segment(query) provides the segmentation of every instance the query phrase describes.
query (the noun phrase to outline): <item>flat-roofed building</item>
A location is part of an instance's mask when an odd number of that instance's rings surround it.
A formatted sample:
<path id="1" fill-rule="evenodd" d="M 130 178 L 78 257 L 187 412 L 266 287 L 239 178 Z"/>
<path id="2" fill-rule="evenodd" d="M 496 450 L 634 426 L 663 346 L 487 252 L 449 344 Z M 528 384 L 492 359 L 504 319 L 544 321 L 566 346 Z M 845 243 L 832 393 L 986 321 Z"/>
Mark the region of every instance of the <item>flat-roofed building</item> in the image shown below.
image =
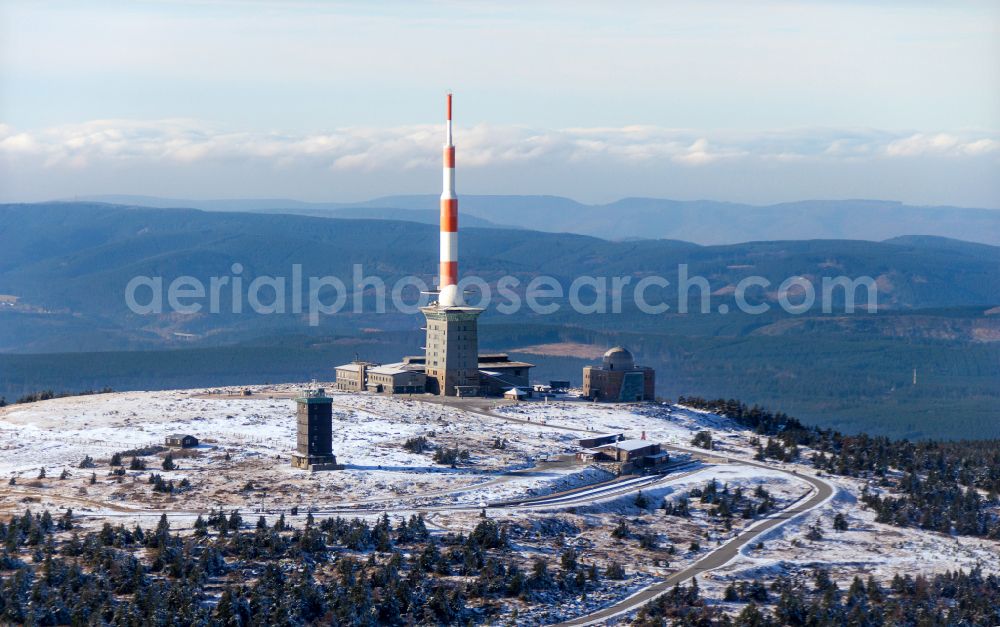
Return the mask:
<path id="1" fill-rule="evenodd" d="M 614 464 L 623 474 L 638 471 L 654 470 L 670 462 L 670 455 L 662 449 L 659 443 L 641 439 L 628 439 L 605 443 L 583 449 L 575 455 L 579 461 Z M 582 444 L 586 439 L 581 439 Z"/>
<path id="2" fill-rule="evenodd" d="M 604 434 L 596 434 L 584 437 L 578 440 L 579 445 L 583 448 L 591 448 L 617 442 L 624 439 L 624 433 L 606 433 Z"/>
<path id="3" fill-rule="evenodd" d="M 422 366 L 415 366 L 402 362 L 371 367 L 367 369 L 367 378 L 366 389 L 371 392 L 393 394 L 423 394 L 426 390 L 426 377 Z"/>
<path id="4" fill-rule="evenodd" d="M 490 354 L 480 354 L 478 360 L 478 366 L 480 371 L 488 371 L 504 375 L 508 380 L 515 381 L 518 387 L 525 387 L 529 385 L 529 379 L 530 369 L 535 365 L 530 363 L 521 361 L 511 360 L 508 354 L 504 353 L 494 353 Z"/>
<path id="5" fill-rule="evenodd" d="M 529 388 L 530 369 L 535 366 L 531 363 L 511 360 L 507 353 L 488 353 L 478 355 L 478 381 L 476 386 L 456 386 L 456 392 L 457 396 L 483 395 L 488 396 L 501 396 L 508 390 L 512 388 Z M 425 371 L 426 365 L 426 356 L 404 356 L 401 366 Z M 430 384 L 427 391 L 434 392 Z"/>
<path id="6" fill-rule="evenodd" d="M 633 461 L 639 458 L 655 454 L 660 452 L 660 447 L 659 443 L 640 439 L 628 439 L 601 445 L 594 447 L 613 461 L 620 462 L 624 462 Z"/>
<path id="7" fill-rule="evenodd" d="M 430 377 L 428 372 L 432 370 L 442 374 L 432 366 L 428 367 L 426 355 L 403 356 L 401 362 L 382 365 L 376 363 L 357 360 L 335 367 L 336 374 L 335 389 L 339 391 L 352 392 L 370 391 L 378 393 L 401 394 L 428 393 L 441 394 L 441 376 Z M 452 383 L 451 395 L 464 396 L 500 396 L 512 388 L 530 390 L 529 379 L 530 370 L 534 364 L 513 360 L 505 353 L 478 354 L 476 378 L 470 382 Z M 462 333 L 456 326 L 455 333 Z"/>
<path id="8" fill-rule="evenodd" d="M 171 434 L 165 437 L 165 442 L 167 446 L 174 447 L 188 448 L 197 447 L 199 443 L 198 439 L 192 435 L 184 434 Z"/>
<path id="9" fill-rule="evenodd" d="M 336 374 L 335 389 L 339 391 L 350 392 L 358 392 L 366 390 L 367 376 L 367 372 L 369 368 L 377 366 L 375 363 L 356 360 L 350 363 L 337 366 L 335 369 Z"/>
<path id="10" fill-rule="evenodd" d="M 494 396 L 500 396 L 512 388 L 523 388 L 530 389 L 529 383 L 530 371 L 534 364 L 510 359 L 509 355 L 505 353 L 479 354 L 479 365 L 480 383 L 483 395 Z"/>

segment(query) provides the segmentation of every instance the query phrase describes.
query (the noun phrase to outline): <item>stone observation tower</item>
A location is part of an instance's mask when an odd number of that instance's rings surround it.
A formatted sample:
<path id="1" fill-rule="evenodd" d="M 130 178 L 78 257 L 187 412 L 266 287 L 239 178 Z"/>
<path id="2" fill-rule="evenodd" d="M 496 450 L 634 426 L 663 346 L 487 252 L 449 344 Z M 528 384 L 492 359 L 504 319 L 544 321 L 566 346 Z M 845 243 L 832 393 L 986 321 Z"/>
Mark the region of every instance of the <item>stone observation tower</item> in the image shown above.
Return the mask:
<path id="1" fill-rule="evenodd" d="M 426 319 L 425 362 L 428 391 L 436 394 L 450 396 L 479 395 L 480 380 L 478 362 L 478 341 L 477 320 L 483 309 L 465 306 L 462 293 L 458 288 L 458 203 L 455 191 L 455 149 L 452 137 L 452 94 L 447 94 L 446 140 L 443 157 L 443 190 L 440 202 L 440 247 L 439 288 L 436 301 L 421 309 Z"/>
<path id="2" fill-rule="evenodd" d="M 332 399 L 325 395 L 325 390 L 320 388 L 306 391 L 303 396 L 295 399 L 297 406 L 297 450 L 292 455 L 292 465 L 297 468 L 313 471 L 343 469 L 342 465 L 337 464 L 336 456 L 332 452 Z"/>

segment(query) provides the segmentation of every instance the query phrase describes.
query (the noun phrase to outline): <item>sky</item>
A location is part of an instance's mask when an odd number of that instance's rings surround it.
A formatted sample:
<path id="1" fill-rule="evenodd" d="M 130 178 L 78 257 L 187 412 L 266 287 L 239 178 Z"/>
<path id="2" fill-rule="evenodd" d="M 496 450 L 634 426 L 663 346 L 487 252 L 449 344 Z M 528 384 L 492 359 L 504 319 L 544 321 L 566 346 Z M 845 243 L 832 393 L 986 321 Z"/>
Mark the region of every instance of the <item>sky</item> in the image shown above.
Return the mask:
<path id="1" fill-rule="evenodd" d="M 1000 2 L 984 1 L 807 0 L 618 2 L 365 2 L 181 0 L 116 2 L 0 0 L 0 201 L 31 201 L 103 194 L 138 194 L 184 198 L 281 197 L 317 201 L 352 201 L 400 193 L 438 193 L 444 93 L 454 90 L 459 194 L 554 194 L 592 203 L 629 196 L 723 200 L 761 204 L 813 198 L 875 198 L 917 203 L 1000 208 Z"/>

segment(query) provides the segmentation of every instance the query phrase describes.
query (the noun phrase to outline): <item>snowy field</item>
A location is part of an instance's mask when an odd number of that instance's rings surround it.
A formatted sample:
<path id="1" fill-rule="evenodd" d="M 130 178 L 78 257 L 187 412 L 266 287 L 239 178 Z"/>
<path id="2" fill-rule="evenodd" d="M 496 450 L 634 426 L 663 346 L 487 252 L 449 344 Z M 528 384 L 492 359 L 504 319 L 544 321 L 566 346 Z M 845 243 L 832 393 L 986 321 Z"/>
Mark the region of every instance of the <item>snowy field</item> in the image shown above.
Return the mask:
<path id="1" fill-rule="evenodd" d="M 654 441 L 680 445 L 689 445 L 693 434 L 699 430 L 710 428 L 726 434 L 738 432 L 738 427 L 730 421 L 710 413 L 676 406 L 624 405 L 603 404 L 573 400 L 551 402 L 546 404 L 535 402 L 503 406 L 496 413 L 556 426 L 564 426 L 588 430 L 598 433 L 623 433 L 628 437 L 640 437 L 644 431 L 647 438 Z"/>
<path id="2" fill-rule="evenodd" d="M 561 547 L 570 546 L 602 566 L 616 560 L 627 564 L 628 578 L 599 596 L 582 601 L 569 614 L 598 606 L 635 588 L 671 574 L 734 537 L 753 522 L 736 518 L 729 530 L 693 497 L 691 517 L 666 516 L 660 508 L 664 501 L 676 501 L 715 478 L 720 487 L 751 493 L 758 485 L 765 487 L 779 510 L 802 499 L 812 489 L 800 476 L 816 474 L 808 465 L 770 463 L 772 470 L 740 464 L 752 456 L 751 434 L 723 417 L 685 407 L 657 405 L 606 405 L 573 400 L 520 403 L 506 406 L 443 404 L 410 398 L 334 393 L 334 452 L 346 470 L 310 474 L 289 466 L 295 443 L 295 396 L 303 391 L 301 385 L 252 386 L 253 396 L 240 396 L 237 390 L 192 390 L 118 393 L 57 399 L 0 408 L 0 511 L 71 507 L 97 525 L 104 517 L 157 516 L 163 510 L 184 518 L 217 508 L 282 512 L 295 506 L 320 513 L 397 514 L 425 508 L 431 529 L 467 531 L 476 525 L 481 504 L 555 493 L 612 479 L 607 470 L 571 460 L 579 437 L 597 433 L 621 433 L 690 450 L 693 433 L 709 429 L 717 448 L 706 459 L 644 485 L 645 507 L 637 506 L 635 493 L 614 494 L 580 503 L 489 510 L 516 528 L 512 535 L 524 556 L 543 554 L 555 560 Z M 856 574 L 889 578 L 897 572 L 933 572 L 982 565 L 987 572 L 1000 572 L 1000 543 L 880 525 L 858 502 L 862 484 L 847 478 L 823 477 L 838 488 L 835 496 L 822 506 L 764 535 L 762 549 L 751 543 L 727 566 L 698 578 L 705 592 L 718 600 L 731 579 L 770 578 L 780 573 L 808 573 L 819 562 L 833 567 L 834 577 L 847 583 Z M 109 461 L 114 452 L 161 444 L 172 432 L 198 436 L 201 446 L 177 454 L 175 470 L 162 470 L 164 451 L 146 456 L 147 470 L 126 470 L 124 476 L 112 476 Z M 424 435 L 434 446 L 469 451 L 469 461 L 454 468 L 433 462 L 431 450 L 414 454 L 403 447 L 408 438 Z M 191 486 L 168 493 L 154 491 L 149 479 L 152 472 L 177 485 L 185 479 Z M 848 517 L 849 531 L 834 532 L 831 521 L 838 511 Z M 624 520 L 630 529 L 628 538 L 613 538 L 610 531 Z M 824 533 L 821 540 L 806 539 L 807 529 L 818 521 Z M 640 536 L 655 537 L 656 549 L 639 547 Z M 78 468 L 85 455 L 94 459 L 95 468 Z M 533 614 L 524 624 L 544 622 L 550 617 Z"/>
<path id="3" fill-rule="evenodd" d="M 516 420 L 506 420 L 454 407 L 399 397 L 334 393 L 334 451 L 346 471 L 309 474 L 292 468 L 288 463 L 295 444 L 294 397 L 302 388 L 291 385 L 253 387 L 251 398 L 239 395 L 236 390 L 196 390 L 116 393 L 64 398 L 0 409 L 0 476 L 15 479 L 0 506 L 15 510 L 26 496 L 35 496 L 35 502 L 96 513 L 141 510 L 202 511 L 217 507 L 311 508 L 317 510 L 361 504 L 477 503 L 542 494 L 611 478 L 606 472 L 577 463 L 548 464 L 543 460 L 575 452 L 578 433 L 557 428 L 557 423 L 600 430 L 624 429 L 628 436 L 687 433 L 687 428 L 634 415 L 627 409 L 607 410 L 584 403 L 534 404 L 498 410 Z M 128 470 L 123 478 L 108 476 L 113 453 L 163 444 L 165 436 L 175 433 L 194 434 L 202 445 L 179 454 L 175 471 L 161 470 L 163 452 L 146 458 L 147 471 Z M 407 438 L 424 435 L 433 445 L 469 450 L 470 460 L 454 469 L 434 462 L 429 451 L 414 454 L 403 447 Z M 178 484 L 186 478 L 191 487 L 169 494 L 153 492 L 147 481 L 150 471 Z M 87 455 L 97 463 L 94 469 L 78 468 Z M 509 472 L 534 467 L 534 472 Z M 529 411 L 532 422 L 521 422 Z"/>

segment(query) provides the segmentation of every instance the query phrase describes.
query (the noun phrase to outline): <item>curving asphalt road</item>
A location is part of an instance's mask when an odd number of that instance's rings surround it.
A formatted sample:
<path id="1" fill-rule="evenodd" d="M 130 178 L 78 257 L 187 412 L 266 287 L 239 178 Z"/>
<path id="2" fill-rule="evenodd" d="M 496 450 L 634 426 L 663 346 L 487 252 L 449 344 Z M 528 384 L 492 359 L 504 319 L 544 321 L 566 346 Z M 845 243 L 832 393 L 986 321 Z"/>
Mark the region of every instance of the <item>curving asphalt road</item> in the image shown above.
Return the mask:
<path id="1" fill-rule="evenodd" d="M 725 565 L 737 555 L 742 547 L 768 531 L 783 524 L 794 517 L 809 511 L 823 503 L 834 494 L 835 489 L 830 483 L 818 478 L 788 471 L 778 467 L 760 463 L 738 460 L 737 463 L 773 470 L 777 470 L 808 482 L 813 486 L 815 492 L 804 501 L 783 510 L 754 525 L 720 547 L 712 551 L 691 565 L 621 601 L 596 612 L 561 623 L 560 626 L 574 626 L 599 624 L 639 609 L 643 605 L 668 591 L 676 585 L 705 572 L 713 570 Z"/>

